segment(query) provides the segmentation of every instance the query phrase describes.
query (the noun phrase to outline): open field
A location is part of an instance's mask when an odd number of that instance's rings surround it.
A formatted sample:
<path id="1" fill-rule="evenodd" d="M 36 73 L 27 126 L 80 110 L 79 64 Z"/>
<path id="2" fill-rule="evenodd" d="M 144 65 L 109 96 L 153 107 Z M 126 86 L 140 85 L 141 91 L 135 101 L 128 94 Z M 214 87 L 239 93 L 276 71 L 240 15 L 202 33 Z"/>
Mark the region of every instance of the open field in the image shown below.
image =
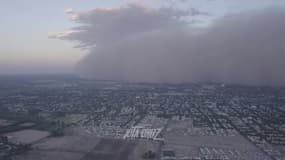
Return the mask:
<path id="1" fill-rule="evenodd" d="M 46 160 L 42 158 L 44 157 L 48 157 L 47 160 L 79 160 L 97 145 L 99 141 L 99 139 L 93 136 L 62 136 L 64 137 L 47 138 L 34 145 L 33 146 L 33 150 L 32 150 L 24 155 L 19 156 L 14 158 L 16 159 L 14 160 Z"/>
<path id="2" fill-rule="evenodd" d="M 138 140 L 137 143 L 136 147 L 134 149 L 133 154 L 132 154 L 130 159 L 133 160 L 145 160 L 142 157 L 142 155 L 146 152 L 151 150 L 152 151 L 156 153 L 156 157 L 159 157 L 161 145 L 161 142 L 156 141 L 142 140 Z"/>
<path id="3" fill-rule="evenodd" d="M 98 145 L 90 152 L 81 159 L 84 160 L 114 160 L 114 156 L 116 160 L 128 160 L 133 151 L 137 144 L 137 142 L 133 141 L 124 140 L 114 139 L 101 139 Z"/>
<path id="4" fill-rule="evenodd" d="M 142 155 L 147 151 L 151 150 L 157 153 L 156 155 L 159 155 L 160 142 L 144 140 L 133 140 L 113 139 L 99 138 L 92 136 L 84 136 L 68 136 L 53 138 L 47 138 L 34 145 L 32 150 L 23 155 L 15 157 L 13 160 L 51 160 L 49 159 L 56 160 L 143 160 Z"/>
<path id="5" fill-rule="evenodd" d="M 30 152 L 23 155 L 18 156 L 13 158 L 13 160 L 79 160 L 82 156 L 82 154 L 80 153 L 69 152 L 53 151 L 42 151 L 36 150 L 31 152 Z"/>
<path id="6" fill-rule="evenodd" d="M 28 144 L 33 143 L 42 139 L 50 135 L 48 132 L 42 131 L 34 130 L 28 129 L 30 130 L 24 130 L 8 133 L 4 135 L 7 136 L 11 142 L 17 143 L 21 143 Z"/>

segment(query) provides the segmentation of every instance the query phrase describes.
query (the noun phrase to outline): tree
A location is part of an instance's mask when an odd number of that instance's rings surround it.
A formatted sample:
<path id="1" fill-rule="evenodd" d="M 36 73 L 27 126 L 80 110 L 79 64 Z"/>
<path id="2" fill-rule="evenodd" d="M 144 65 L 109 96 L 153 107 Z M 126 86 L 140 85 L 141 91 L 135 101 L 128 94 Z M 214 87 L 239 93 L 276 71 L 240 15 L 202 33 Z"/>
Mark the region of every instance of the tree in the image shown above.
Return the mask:
<path id="1" fill-rule="evenodd" d="M 150 151 L 145 152 L 142 156 L 143 159 L 155 159 L 156 155 L 153 151 L 149 150 Z"/>

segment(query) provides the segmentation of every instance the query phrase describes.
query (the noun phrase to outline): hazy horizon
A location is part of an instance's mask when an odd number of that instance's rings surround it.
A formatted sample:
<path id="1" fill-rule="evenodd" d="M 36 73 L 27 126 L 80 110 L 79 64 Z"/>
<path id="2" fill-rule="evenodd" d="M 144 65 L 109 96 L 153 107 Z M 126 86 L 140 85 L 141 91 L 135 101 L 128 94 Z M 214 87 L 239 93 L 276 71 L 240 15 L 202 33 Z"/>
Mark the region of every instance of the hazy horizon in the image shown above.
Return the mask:
<path id="1" fill-rule="evenodd" d="M 240 1 L 206 0 L 201 1 L 189 0 L 172 1 L 168 0 L 145 1 L 139 0 L 110 0 L 102 2 L 97 1 L 71 2 L 64 0 L 53 2 L 38 2 L 34 0 L 30 0 L 23 2 L 5 1 L 0 16 L 4 21 L 4 27 L 0 33 L 3 46 L 0 49 L 0 75 L 31 74 L 76 74 L 84 78 L 103 80 L 114 80 L 134 82 L 167 83 L 188 83 L 209 81 L 214 82 L 254 85 L 268 85 L 281 86 L 285 85 L 285 77 L 282 73 L 283 63 L 285 59 L 284 50 L 284 32 L 285 24 L 280 20 L 285 17 L 285 2 L 280 0 L 276 1 L 263 0 L 259 1 L 255 0 L 248 2 L 244 0 Z M 61 40 L 67 40 L 72 42 L 67 42 Z"/>
<path id="2" fill-rule="evenodd" d="M 0 9 L 1 28 L 0 36 L 0 160 L 158 160 L 208 160 L 212 159 L 231 160 L 285 160 L 285 0 L 102 0 L 71 0 L 10 0 L 1 2 Z"/>

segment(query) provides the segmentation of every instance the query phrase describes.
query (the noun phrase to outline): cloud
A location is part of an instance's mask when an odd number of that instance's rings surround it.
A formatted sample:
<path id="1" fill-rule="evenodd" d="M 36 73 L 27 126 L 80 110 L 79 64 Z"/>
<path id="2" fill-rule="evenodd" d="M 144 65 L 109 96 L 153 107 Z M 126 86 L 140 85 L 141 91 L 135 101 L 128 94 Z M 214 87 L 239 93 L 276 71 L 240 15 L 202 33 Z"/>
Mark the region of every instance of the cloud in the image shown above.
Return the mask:
<path id="1" fill-rule="evenodd" d="M 72 20 L 83 25 L 73 28 L 72 31 L 53 33 L 51 38 L 56 38 L 74 40 L 80 42 L 82 46 L 102 46 L 109 45 L 130 36 L 132 36 L 140 33 L 147 32 L 154 30 L 158 30 L 162 28 L 173 28 L 181 26 L 184 22 L 176 20 L 185 17 L 189 15 L 189 11 L 180 11 L 182 10 L 168 8 L 154 9 L 135 4 L 131 4 L 121 7 L 115 8 L 99 7 L 88 11 L 76 13 L 72 14 Z"/>
<path id="2" fill-rule="evenodd" d="M 205 81 L 254 85 L 285 85 L 285 75 L 283 71 L 285 67 L 285 35 L 284 37 L 285 29 L 285 12 L 284 8 L 270 8 L 244 12 L 239 14 L 228 15 L 217 20 L 206 28 L 194 28 L 188 23 L 192 16 L 196 15 L 188 11 L 171 8 L 149 8 L 138 5 L 129 5 L 124 7 L 114 8 L 98 8 L 89 11 L 73 14 L 77 17 L 73 20 L 82 25 L 72 28 L 73 31 L 51 34 L 51 37 L 69 40 L 78 41 L 81 48 L 89 47 L 90 53 L 78 63 L 77 68 L 78 73 L 83 77 L 105 80 L 117 80 L 137 82 L 180 83 L 205 82 Z"/>
<path id="3" fill-rule="evenodd" d="M 65 8 L 65 13 L 69 14 L 73 14 L 74 12 L 72 8 L 67 8 L 66 10 Z"/>
<path id="4" fill-rule="evenodd" d="M 69 39 L 69 37 L 76 33 L 77 33 L 77 31 L 69 30 L 70 31 L 58 32 L 52 32 L 48 33 L 48 38 L 65 39 Z"/>

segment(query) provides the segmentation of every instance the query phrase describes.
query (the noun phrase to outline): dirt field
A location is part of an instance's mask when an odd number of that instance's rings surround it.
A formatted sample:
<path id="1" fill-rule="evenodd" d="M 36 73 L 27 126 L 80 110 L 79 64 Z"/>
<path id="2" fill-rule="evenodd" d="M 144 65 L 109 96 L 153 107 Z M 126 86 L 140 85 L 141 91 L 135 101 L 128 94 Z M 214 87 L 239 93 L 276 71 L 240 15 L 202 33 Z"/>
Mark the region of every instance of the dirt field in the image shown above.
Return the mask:
<path id="1" fill-rule="evenodd" d="M 142 140 L 138 140 L 138 143 L 131 157 L 131 160 L 145 160 L 142 157 L 143 154 L 150 150 L 156 153 L 156 157 L 158 157 L 160 153 L 159 154 L 161 147 L 161 142 L 156 141 Z"/>
<path id="2" fill-rule="evenodd" d="M 137 142 L 133 141 L 126 140 L 110 139 L 101 139 L 98 145 L 90 152 L 81 159 L 84 160 L 128 160 L 137 144 Z"/>
<path id="3" fill-rule="evenodd" d="M 159 146 L 158 142 L 143 140 L 134 140 L 112 139 L 103 139 L 93 136 L 66 136 L 62 137 L 52 138 L 47 138 L 39 142 L 33 146 L 33 150 L 23 155 L 19 155 L 12 160 L 142 160 L 142 155 L 149 150 L 157 151 Z"/>
<path id="4" fill-rule="evenodd" d="M 51 151 L 42 151 L 34 150 L 34 151 L 27 153 L 23 155 L 20 155 L 16 157 L 12 157 L 14 158 L 11 160 L 79 160 L 82 156 L 82 154 L 80 153 L 69 152 Z"/>
<path id="5" fill-rule="evenodd" d="M 23 155 L 19 155 L 12 160 L 143 160 L 142 155 L 146 152 L 150 150 L 155 152 L 159 150 L 160 144 L 159 142 L 146 140 L 128 140 L 120 139 L 100 138 L 90 134 L 78 134 L 81 129 L 70 129 L 65 136 L 61 137 L 50 137 L 42 139 L 33 144 L 32 150 Z M 17 133 L 23 133 L 22 131 Z M 29 139 L 23 138 L 27 140 Z"/>
<path id="6" fill-rule="evenodd" d="M 22 131 L 12 132 L 4 135 L 7 136 L 8 136 L 9 140 L 15 143 L 20 143 L 18 142 L 22 143 L 27 144 L 33 143 L 42 139 L 50 135 L 49 134 L 49 133 L 44 131 L 32 130 L 20 130 Z"/>
<path id="7" fill-rule="evenodd" d="M 100 140 L 100 139 L 97 138 L 93 136 L 62 136 L 64 137 L 47 138 L 32 146 L 34 150 L 32 150 L 27 153 L 23 155 L 19 155 L 12 160 L 79 160 L 83 157 L 91 150 L 97 145 Z"/>

